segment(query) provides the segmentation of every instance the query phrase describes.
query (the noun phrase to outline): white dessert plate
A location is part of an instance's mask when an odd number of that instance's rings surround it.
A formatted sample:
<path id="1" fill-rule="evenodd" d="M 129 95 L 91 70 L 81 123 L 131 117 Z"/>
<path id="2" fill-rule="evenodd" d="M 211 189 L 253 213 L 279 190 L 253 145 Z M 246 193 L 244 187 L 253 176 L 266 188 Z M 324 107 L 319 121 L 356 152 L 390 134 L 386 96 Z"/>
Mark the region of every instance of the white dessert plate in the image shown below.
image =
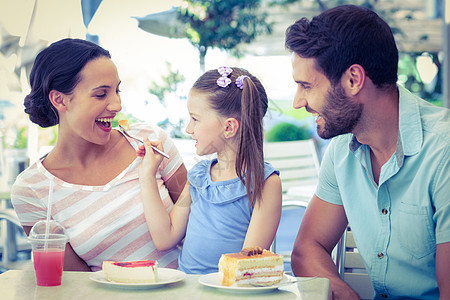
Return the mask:
<path id="1" fill-rule="evenodd" d="M 202 275 L 199 279 L 199 283 L 205 286 L 221 289 L 227 291 L 240 292 L 249 293 L 253 293 L 271 291 L 290 283 L 291 281 L 295 282 L 295 278 L 291 276 L 284 274 L 282 280 L 275 284 L 268 286 L 225 286 L 221 285 L 219 278 L 219 273 L 219 272 Z"/>
<path id="2" fill-rule="evenodd" d="M 123 288 L 134 289 L 155 288 L 172 283 L 174 283 L 182 280 L 186 277 L 185 273 L 179 270 L 167 268 L 158 268 L 158 280 L 153 283 L 124 283 L 112 281 L 107 280 L 105 275 L 102 271 L 98 271 L 90 274 L 89 278 L 94 281 L 100 283 Z"/>

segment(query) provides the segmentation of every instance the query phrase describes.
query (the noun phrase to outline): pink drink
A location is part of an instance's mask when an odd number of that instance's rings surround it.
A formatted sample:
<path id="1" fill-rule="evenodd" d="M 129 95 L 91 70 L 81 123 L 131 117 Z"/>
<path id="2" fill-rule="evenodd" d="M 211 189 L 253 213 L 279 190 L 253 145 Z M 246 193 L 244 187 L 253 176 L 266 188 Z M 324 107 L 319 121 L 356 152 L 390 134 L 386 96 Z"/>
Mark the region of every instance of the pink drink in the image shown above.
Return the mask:
<path id="1" fill-rule="evenodd" d="M 64 257 L 64 250 L 58 249 L 48 249 L 46 250 L 41 249 L 33 251 L 34 265 L 36 277 L 37 285 L 40 286 L 56 286 L 61 285 L 61 281 L 63 269 Z"/>

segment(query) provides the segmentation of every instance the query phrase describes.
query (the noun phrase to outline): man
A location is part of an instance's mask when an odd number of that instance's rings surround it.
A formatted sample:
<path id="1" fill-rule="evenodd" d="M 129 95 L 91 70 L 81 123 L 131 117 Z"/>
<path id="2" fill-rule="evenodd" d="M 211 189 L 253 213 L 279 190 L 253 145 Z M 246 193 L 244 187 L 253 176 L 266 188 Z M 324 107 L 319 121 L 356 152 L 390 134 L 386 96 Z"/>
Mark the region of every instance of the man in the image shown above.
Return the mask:
<path id="1" fill-rule="evenodd" d="M 358 248 L 371 278 L 376 298 L 450 299 L 450 113 L 448 109 L 436 107 L 413 95 L 397 84 L 398 51 L 390 27 L 372 11 L 358 6 L 346 5 L 327 10 L 310 21 L 303 17 L 286 30 L 286 46 L 292 53 L 293 78 L 297 85 L 294 108 L 305 107 L 316 119 L 318 135 L 326 139 L 333 138 L 323 158 L 318 186 L 303 218 L 292 254 L 292 267 L 296 276 L 319 276 L 329 278 L 334 299 L 359 299 L 358 295 L 340 278 L 330 254 L 346 227 L 350 224 Z"/>

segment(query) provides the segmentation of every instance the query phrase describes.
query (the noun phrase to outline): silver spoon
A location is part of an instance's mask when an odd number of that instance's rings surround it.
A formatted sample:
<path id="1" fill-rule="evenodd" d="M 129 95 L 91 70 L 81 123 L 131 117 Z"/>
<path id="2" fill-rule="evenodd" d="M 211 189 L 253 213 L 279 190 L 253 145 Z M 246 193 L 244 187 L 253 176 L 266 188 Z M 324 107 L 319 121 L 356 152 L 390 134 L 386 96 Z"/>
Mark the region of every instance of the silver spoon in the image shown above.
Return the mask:
<path id="1" fill-rule="evenodd" d="M 143 144 L 145 143 L 140 139 L 132 136 L 128 134 L 126 130 L 119 124 L 119 127 L 122 133 L 126 135 L 126 136 L 135 140 Z M 151 146 L 153 150 L 154 150 L 160 154 L 168 159 L 171 157 L 167 154 L 163 152 L 157 148 L 153 146 Z"/>

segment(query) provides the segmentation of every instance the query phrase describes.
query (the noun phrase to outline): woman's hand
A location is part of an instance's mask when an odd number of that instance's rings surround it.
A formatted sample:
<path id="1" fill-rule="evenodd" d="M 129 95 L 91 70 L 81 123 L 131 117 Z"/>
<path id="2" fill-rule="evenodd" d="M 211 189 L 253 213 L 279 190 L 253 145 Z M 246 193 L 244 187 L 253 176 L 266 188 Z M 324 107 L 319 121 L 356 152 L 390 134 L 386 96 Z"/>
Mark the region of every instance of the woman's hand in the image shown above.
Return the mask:
<path id="1" fill-rule="evenodd" d="M 138 150 L 136 152 L 137 156 L 143 157 L 143 161 L 140 168 L 139 173 L 140 171 L 140 177 L 155 177 L 158 169 L 164 157 L 152 149 L 152 145 L 162 151 L 164 151 L 161 141 L 151 141 L 147 138 L 144 139 L 144 144 L 139 146 Z"/>

